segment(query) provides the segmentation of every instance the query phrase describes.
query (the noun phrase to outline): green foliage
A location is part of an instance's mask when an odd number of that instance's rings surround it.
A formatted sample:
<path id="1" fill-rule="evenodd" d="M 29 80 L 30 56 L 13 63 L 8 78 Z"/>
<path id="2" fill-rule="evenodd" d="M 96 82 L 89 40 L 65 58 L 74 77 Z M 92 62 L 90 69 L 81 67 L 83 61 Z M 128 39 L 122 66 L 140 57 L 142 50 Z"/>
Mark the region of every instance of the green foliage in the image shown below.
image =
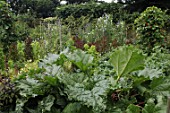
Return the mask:
<path id="1" fill-rule="evenodd" d="M 29 13 L 20 14 L 19 13 L 16 17 L 17 20 L 16 25 L 20 26 L 19 27 L 19 31 L 21 30 L 23 32 L 20 32 L 22 34 L 31 35 L 30 32 L 30 28 L 33 28 L 37 26 L 38 24 L 39 26 L 39 23 L 40 19 L 38 18 L 36 18 L 35 14 L 31 14 L 31 12 L 27 12 Z M 17 25 L 20 24 L 21 23 L 23 25 Z"/>
<path id="2" fill-rule="evenodd" d="M 40 44 L 38 41 L 35 41 L 31 43 L 31 45 L 33 52 L 33 59 L 36 60 L 40 59 L 42 56 Z"/>
<path id="3" fill-rule="evenodd" d="M 161 77 L 159 78 L 153 79 L 153 80 L 150 85 L 150 86 L 152 90 L 152 94 L 157 95 L 169 96 L 167 95 L 170 93 L 169 88 L 170 86 L 168 82 L 169 82 L 169 77 Z"/>
<path id="4" fill-rule="evenodd" d="M 30 63 L 24 67 L 17 78 L 15 78 L 15 84 L 20 97 L 15 101 L 14 99 L 14 106 L 15 112 L 20 113 L 39 113 L 43 112 L 48 113 L 68 113 L 72 112 L 83 113 L 125 113 L 123 112 L 132 113 L 149 113 L 154 111 L 156 113 L 163 113 L 166 109 L 166 98 L 170 93 L 169 89 L 170 85 L 169 84 L 170 80 L 169 76 L 165 76 L 161 69 L 158 69 L 149 64 L 146 59 L 142 52 L 134 46 L 123 46 L 113 51 L 101 56 L 96 55 L 93 53 L 95 48 L 91 48 L 91 51 L 84 51 L 77 49 L 72 50 L 68 48 L 63 51 L 59 54 L 48 54 L 46 58 L 42 59 L 39 63 Z M 90 49 L 88 46 L 86 49 Z"/>
<path id="5" fill-rule="evenodd" d="M 82 16 L 92 16 L 92 18 L 98 18 L 104 16 L 102 15 L 106 13 L 109 14 L 114 14 L 114 19 L 113 19 L 116 23 L 119 11 L 119 7 L 121 6 L 120 4 L 112 3 L 108 4 L 110 3 L 104 3 L 100 4 L 94 3 L 85 3 L 87 4 L 74 5 L 76 4 L 72 5 L 73 4 L 69 5 L 61 6 L 56 8 L 55 12 L 56 16 L 60 17 L 61 18 L 65 18 L 63 19 L 67 18 L 67 17 L 72 15 L 74 18 L 78 18 Z"/>
<path id="6" fill-rule="evenodd" d="M 62 112 L 63 113 L 69 113 L 71 112 L 76 113 L 74 112 L 79 113 L 94 113 L 85 106 L 82 106 L 79 102 L 75 102 L 73 103 L 68 104 Z"/>
<path id="7" fill-rule="evenodd" d="M 5 56 L 3 52 L 3 50 L 4 49 L 0 48 L 0 68 L 1 72 L 4 71 L 5 69 Z M 0 73 L 0 74 L 1 75 L 3 73 Z"/>
<path id="8" fill-rule="evenodd" d="M 63 49 L 64 47 L 62 48 L 61 45 L 64 45 L 65 45 L 69 38 L 71 38 L 70 34 L 68 32 L 67 26 L 62 26 L 60 22 L 58 21 L 62 21 L 60 19 L 56 18 L 47 18 L 45 19 L 40 21 L 38 26 L 35 26 L 37 27 L 31 29 L 30 33 L 30 37 L 37 43 L 39 43 L 39 46 L 42 48 L 38 51 L 41 51 L 39 55 L 40 55 L 40 58 L 44 58 L 42 57 L 46 55 L 49 53 L 57 53 L 61 50 L 60 49 Z M 61 36 L 61 40 L 59 39 Z"/>
<path id="9" fill-rule="evenodd" d="M 158 78 L 163 75 L 163 72 L 161 70 L 149 68 L 144 68 L 143 70 L 139 71 L 138 76 L 145 76 L 143 77 L 148 78 L 152 80 L 152 79 L 157 78 Z"/>
<path id="10" fill-rule="evenodd" d="M 38 106 L 36 110 L 28 108 L 28 111 L 31 113 L 36 113 L 39 112 L 37 113 L 43 112 L 47 113 L 52 111 L 52 107 L 54 104 L 55 97 L 51 95 L 46 96 L 48 97 L 44 97 L 42 101 L 38 102 Z"/>
<path id="11" fill-rule="evenodd" d="M 160 70 L 167 76 L 169 76 L 170 69 L 169 71 L 169 69 L 170 55 L 167 49 L 163 48 L 159 46 L 157 46 L 153 48 L 152 51 L 152 52 L 148 58 L 147 57 L 146 63 L 147 67 Z"/>
<path id="12" fill-rule="evenodd" d="M 80 18 L 72 20 L 72 21 L 69 23 L 77 26 L 79 24 L 75 24 L 78 23 L 74 21 L 81 19 L 80 20 L 81 24 L 82 22 L 83 21 L 83 26 L 81 25 L 77 28 L 72 26 L 76 33 L 76 36 L 72 38 L 75 42 L 75 46 L 79 48 L 83 49 L 84 43 L 86 43 L 90 46 L 94 45 L 96 47 L 96 51 L 101 53 L 105 53 L 110 50 L 114 47 L 117 47 L 118 45 L 122 45 L 125 43 L 126 39 L 126 25 L 124 21 L 120 21 L 117 25 L 114 24 L 112 19 L 114 18 L 112 17 L 114 16 L 105 14 L 105 15 L 89 23 L 84 22 L 84 21 Z"/>
<path id="13" fill-rule="evenodd" d="M 19 42 L 18 40 L 17 45 L 18 56 L 20 60 L 20 61 L 24 61 L 25 59 L 25 51 L 24 53 L 25 46 L 24 42 Z"/>
<path id="14" fill-rule="evenodd" d="M 143 109 L 142 107 L 142 111 L 139 106 L 133 105 L 132 104 L 128 106 L 127 110 L 125 111 L 128 113 L 162 113 L 166 112 L 166 104 L 163 100 L 163 97 L 161 96 L 157 96 L 157 101 L 158 101 L 156 105 L 154 101 L 156 101 L 152 98 L 148 99 L 147 103 L 145 105 Z"/>
<path id="15" fill-rule="evenodd" d="M 65 19 L 63 19 L 63 24 L 68 26 L 70 30 L 71 34 L 76 34 L 81 31 L 78 31 L 83 28 L 89 24 L 90 20 L 91 19 L 87 16 L 82 16 L 79 18 L 75 18 L 75 17 L 71 15 L 69 16 Z"/>
<path id="16" fill-rule="evenodd" d="M 14 15 L 10 9 L 9 5 L 5 2 L 4 1 L 0 1 L 0 10 L 1 8 L 0 15 L 0 41 L 3 46 L 4 52 L 7 55 L 8 52 L 10 52 L 10 46 L 19 40 L 24 40 L 28 34 L 26 33 L 28 32 L 24 31 L 26 27 L 25 28 L 26 24 L 26 23 L 19 21 L 15 21 L 17 20 Z M 14 47 L 13 49 L 15 50 Z"/>
<path id="17" fill-rule="evenodd" d="M 41 0 L 19 0 L 17 1 L 10 1 L 11 8 L 15 11 L 15 13 L 19 14 L 26 13 L 30 11 L 32 14 L 36 14 L 36 16 L 41 18 L 42 16 L 43 18 L 46 17 L 53 16 L 54 15 L 54 11 L 55 7 L 59 5 L 59 1 L 57 0 L 45 0 L 47 1 Z"/>
<path id="18" fill-rule="evenodd" d="M 69 4 L 78 3 L 78 4 L 81 3 L 88 2 L 92 0 L 66 0 Z"/>
<path id="19" fill-rule="evenodd" d="M 102 17 L 98 18 L 95 21 L 97 22 L 91 22 L 91 24 L 89 23 L 90 25 L 87 24 L 87 26 L 85 26 L 85 30 L 81 37 L 83 37 L 83 35 L 86 41 L 87 42 L 91 43 L 96 42 L 102 40 L 102 38 L 106 37 L 107 39 L 106 41 L 110 42 L 110 43 L 114 40 L 112 39 L 116 39 L 118 37 L 122 37 L 118 34 L 122 31 L 118 31 L 118 29 L 122 30 L 123 32 L 123 26 L 119 25 L 120 26 L 117 26 L 114 24 L 112 18 L 113 20 L 113 16 L 108 14 L 103 15 Z M 109 44 L 104 45 L 107 46 L 109 46 Z M 102 45 L 102 41 L 101 44 L 98 45 Z M 104 42 L 106 43 L 108 42 Z M 98 48 L 97 46 L 96 48 Z"/>
<path id="20" fill-rule="evenodd" d="M 50 76 L 52 75 L 44 76 L 42 74 L 42 77 L 38 75 L 39 74 L 37 73 L 41 73 L 44 71 L 39 71 L 32 73 L 31 70 L 28 74 L 26 80 L 23 74 L 23 78 L 20 77 L 16 82 L 17 84 L 17 88 L 21 89 L 19 90 L 20 98 L 17 99 L 17 102 L 15 110 L 20 113 L 22 113 L 28 111 L 30 112 L 28 113 L 46 112 L 56 112 L 62 108 L 62 107 L 58 109 L 53 106 L 65 106 L 65 100 L 62 96 L 62 91 L 60 91 L 57 87 L 60 83 L 56 81 L 59 80 L 55 77 Z M 37 74 L 36 76 L 33 76 L 33 74 Z M 47 69 L 49 68 L 48 66 Z M 47 72 L 46 74 L 48 74 Z M 33 101 L 35 102 L 32 102 Z"/>
<path id="21" fill-rule="evenodd" d="M 0 49 L 0 112 L 7 113 L 93 113 L 164 113 L 166 109 L 166 100 L 170 93 L 170 80 L 169 73 L 170 55 L 168 50 L 155 46 L 147 57 L 138 49 L 134 46 L 123 46 L 116 49 L 112 48 L 114 41 L 116 42 L 116 46 L 125 44 L 127 33 L 126 22 L 132 21 L 138 14 L 126 15 L 121 9 L 119 4 L 111 3 L 97 4 L 92 2 L 86 4 L 62 6 L 56 9 L 56 13 L 59 17 L 51 17 L 40 21 L 36 21 L 32 18 L 27 19 L 32 13 L 36 13 L 37 16 L 44 17 L 51 15 L 54 9 L 51 9 L 57 1 L 53 0 L 49 0 L 45 1 L 41 0 L 17 0 L 10 3 L 17 3 L 15 8 L 22 5 L 21 9 L 15 9 L 17 12 L 24 8 L 23 12 L 28 12 L 25 10 L 30 9 L 28 15 L 18 15 L 15 23 L 13 16 L 9 22 L 9 28 L 7 22 L 8 18 L 2 15 L 0 21 L 2 25 L 0 28 L 2 38 L 5 38 L 3 33 L 9 34 L 14 32 L 15 40 L 8 42 L 11 51 L 9 52 L 16 60 L 9 59 L 7 63 L 5 62 L 6 58 L 2 49 Z M 164 13 L 160 10 L 152 7 L 157 13 L 151 13 L 141 16 L 150 19 L 150 20 L 138 18 L 141 22 L 136 23 L 138 30 L 138 34 L 142 33 L 142 37 L 146 32 L 154 32 L 153 37 L 159 35 L 161 35 L 153 31 L 160 26 L 150 29 L 146 26 L 146 22 L 154 26 L 158 23 L 162 27 L 158 30 L 163 29 L 164 21 L 160 15 Z M 33 54 L 33 61 L 25 61 L 27 46 L 33 49 L 30 49 Z M 4 2 L 0 2 L 0 7 L 3 13 L 12 15 L 8 8 Z M 73 46 L 75 43 L 82 44 L 82 47 L 85 51 L 77 49 Z M 28 40 L 23 42 L 17 41 L 18 39 L 24 39 L 26 36 Z M 10 43 L 15 42 L 16 40 L 18 45 L 11 46 Z M 13 53 L 15 46 L 17 51 L 15 55 Z M 79 34 L 72 38 L 71 34 Z M 60 20 L 59 18 L 68 18 L 65 20 Z M 138 29 L 142 27 L 143 33 Z M 12 32 L 7 32 L 10 27 Z M 67 46 L 59 47 L 66 44 Z M 4 69 L 7 65 L 8 69 Z M 102 16 L 104 12 L 106 15 Z M 148 17 L 144 16 L 149 15 Z"/>
<path id="22" fill-rule="evenodd" d="M 158 96 L 157 99 L 158 97 L 158 102 L 156 105 L 154 101 L 156 101 L 152 98 L 150 98 L 145 105 L 146 106 L 142 109 L 142 113 L 161 113 L 166 112 L 166 106 L 162 99 L 163 99 L 162 96 Z"/>
<path id="23" fill-rule="evenodd" d="M 18 21 L 14 22 L 13 26 L 14 30 L 15 33 L 18 38 L 19 39 L 23 41 L 28 37 L 29 33 L 29 29 L 30 29 L 27 23 L 25 22 L 23 21 L 25 20 L 21 20 L 20 17 L 16 17 L 16 20 Z"/>
<path id="24" fill-rule="evenodd" d="M 84 47 L 87 51 L 88 53 L 94 55 L 92 56 L 98 55 L 99 55 L 99 54 L 96 49 L 96 46 L 92 45 L 90 48 L 86 45 L 84 45 Z"/>
<path id="25" fill-rule="evenodd" d="M 170 95 L 169 88 L 169 77 L 163 76 L 162 72 L 151 67 L 145 67 L 144 63 L 145 63 L 144 55 L 142 55 L 141 51 L 133 46 L 125 46 L 117 49 L 113 52 L 109 53 L 105 56 L 96 58 L 98 56 L 89 53 L 88 51 L 85 52 L 81 50 L 71 50 L 67 49 L 59 54 L 49 54 L 46 58 L 39 62 L 39 66 L 38 70 L 28 69 L 27 72 L 23 72 L 17 80 L 16 82 L 18 90 L 21 98 L 17 99 L 16 111 L 21 112 L 41 112 L 68 113 L 71 111 L 73 112 L 84 113 L 102 113 L 104 112 L 108 113 L 125 112 L 130 113 L 137 112 L 150 112 L 149 109 L 151 106 L 155 112 L 164 110 L 165 100 L 164 96 Z M 152 102 L 152 105 L 148 102 L 152 97 L 155 101 Z M 35 103 L 34 107 L 29 106 L 34 102 Z M 155 103 L 157 101 L 161 102 L 159 104 Z M 158 95 L 163 98 L 157 98 Z M 143 103 L 142 107 L 139 103 Z M 159 109 L 161 105 L 163 108 Z"/>
<path id="26" fill-rule="evenodd" d="M 14 18 L 11 12 L 8 7 L 8 4 L 4 1 L 0 1 L 0 10 L 1 8 L 0 15 L 0 40 L 2 43 L 4 47 L 3 50 L 4 48 L 7 53 L 6 49 L 8 49 L 8 47 L 12 42 L 16 40 L 12 26 L 13 26 Z"/>
<path id="27" fill-rule="evenodd" d="M 139 39 L 139 44 L 143 45 L 143 48 L 146 48 L 150 50 L 156 45 L 162 45 L 164 44 L 165 36 L 165 32 L 164 28 L 165 22 L 167 18 L 165 12 L 164 12 L 160 9 L 154 6 L 152 7 L 148 7 L 145 11 L 140 14 L 140 16 L 136 19 L 134 23 L 136 24 L 136 31 L 138 35 Z"/>
<path id="28" fill-rule="evenodd" d="M 74 50 L 72 54 L 68 54 L 68 50 L 64 52 L 59 55 L 50 55 L 39 64 L 42 69 L 43 67 L 44 72 L 38 74 L 34 73 L 27 73 L 27 77 L 25 80 L 21 80 L 17 81 L 17 86 L 20 90 L 20 96 L 23 97 L 17 101 L 19 102 L 17 105 L 16 110 L 21 111 L 26 110 L 25 106 L 23 105 L 28 105 L 25 103 L 28 103 L 31 98 L 35 98 L 38 102 L 38 104 L 40 100 L 37 98 L 41 95 L 44 95 L 56 93 L 52 91 L 53 87 L 61 89 L 58 91 L 62 94 L 64 92 L 60 92 L 60 90 L 63 88 L 58 84 L 63 83 L 66 87 L 62 90 L 68 95 L 68 99 L 71 101 L 79 101 L 81 105 L 81 107 L 80 108 L 68 107 L 72 105 L 71 104 L 66 107 L 63 112 L 68 112 L 67 109 L 76 110 L 76 109 L 81 113 L 81 111 L 87 111 L 91 110 L 91 106 L 92 107 L 94 111 L 99 112 L 97 111 L 102 111 L 106 109 L 106 105 L 104 105 L 109 87 L 109 80 L 103 76 L 101 75 L 102 76 L 95 75 L 90 77 L 87 73 L 90 69 L 88 68 L 92 66 L 93 57 L 91 55 L 79 50 L 79 51 Z M 67 62 L 69 61 L 78 67 L 73 67 L 76 72 L 72 71 L 68 73 L 65 69 L 64 64 L 63 66 L 62 62 Z M 39 106 L 43 104 L 38 105 L 36 108 L 42 111 L 45 108 Z M 20 103 L 22 99 L 24 99 L 24 103 Z M 85 69 L 84 71 L 84 66 L 89 67 Z M 83 70 L 79 72 L 78 69 L 83 69 Z M 52 106 L 56 105 L 53 102 Z M 79 57 L 79 55 L 83 56 L 85 57 Z M 33 77 L 32 74 L 36 74 Z M 55 102 L 56 100 L 58 98 L 55 98 Z M 32 108 L 29 108 L 29 112 L 30 110 Z M 42 99 L 41 102 L 39 103 L 42 103 Z M 86 108 L 85 110 L 83 109 Z"/>

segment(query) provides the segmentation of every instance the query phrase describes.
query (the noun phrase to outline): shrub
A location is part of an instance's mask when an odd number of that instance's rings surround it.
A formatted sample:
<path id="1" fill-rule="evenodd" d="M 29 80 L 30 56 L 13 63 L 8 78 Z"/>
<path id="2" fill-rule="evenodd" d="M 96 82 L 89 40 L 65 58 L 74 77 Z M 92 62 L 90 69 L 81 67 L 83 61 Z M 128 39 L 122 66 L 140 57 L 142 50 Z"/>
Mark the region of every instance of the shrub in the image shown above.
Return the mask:
<path id="1" fill-rule="evenodd" d="M 164 42 L 165 36 L 165 32 L 164 27 L 166 20 L 166 13 L 159 8 L 158 8 L 154 6 L 152 7 L 148 7 L 145 11 L 141 13 L 139 17 L 136 19 L 135 20 L 136 29 L 137 35 L 139 38 L 138 43 L 142 45 L 142 47 L 146 47 L 150 50 L 152 48 L 156 45 L 162 45 Z"/>
<path id="2" fill-rule="evenodd" d="M 26 24 L 20 21 L 17 21 L 16 17 L 15 19 L 15 16 L 10 9 L 8 4 L 4 1 L 0 1 L 0 41 L 2 45 L 4 53 L 7 54 L 9 52 L 10 46 L 10 45 L 19 40 L 24 40 L 26 38 L 27 34 L 27 32 L 25 31 L 26 25 Z"/>
<path id="3" fill-rule="evenodd" d="M 119 11 L 121 6 L 122 6 L 121 4 L 113 3 L 104 3 L 100 4 L 96 3 L 85 3 L 87 4 L 71 5 L 73 4 L 68 5 L 60 6 L 62 7 L 57 7 L 55 11 L 56 16 L 61 18 L 65 19 L 70 16 L 72 15 L 74 18 L 78 18 L 82 16 L 91 16 L 91 19 L 102 17 L 105 13 L 108 14 L 112 14 L 114 17 L 113 21 L 116 22 L 117 22 L 120 14 L 119 14 L 120 12 Z"/>
<path id="4" fill-rule="evenodd" d="M 13 16 L 10 11 L 6 2 L 2 1 L 0 1 L 0 41 L 2 42 L 4 50 L 5 48 L 5 51 L 10 43 L 11 45 L 11 42 L 14 42 L 15 38 L 13 37 L 15 37 L 13 32 L 12 25 L 14 20 Z"/>

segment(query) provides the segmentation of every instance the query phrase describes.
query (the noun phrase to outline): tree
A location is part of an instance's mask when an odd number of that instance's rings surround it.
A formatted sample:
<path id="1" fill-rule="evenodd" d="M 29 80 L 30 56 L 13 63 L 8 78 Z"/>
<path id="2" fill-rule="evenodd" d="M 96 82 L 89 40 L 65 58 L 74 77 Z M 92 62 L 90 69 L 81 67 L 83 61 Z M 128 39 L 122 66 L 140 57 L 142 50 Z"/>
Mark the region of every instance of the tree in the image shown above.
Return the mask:
<path id="1" fill-rule="evenodd" d="M 59 0 L 10 0 L 9 3 L 11 6 L 11 7 L 16 14 L 28 13 L 26 12 L 30 11 L 31 13 L 35 13 L 37 17 L 41 17 L 45 18 L 47 17 L 54 16 L 54 11 L 55 7 L 56 7 L 60 4 Z"/>
<path id="2" fill-rule="evenodd" d="M 96 2 L 98 0 L 66 0 L 68 4 L 72 4 L 75 3 L 80 4 L 81 3 L 93 1 Z"/>
<path id="3" fill-rule="evenodd" d="M 144 11 L 147 7 L 154 6 L 158 7 L 162 9 L 170 9 L 170 1 L 168 0 L 163 0 L 165 1 L 159 0 L 118 0 L 118 2 L 123 4 L 127 4 L 128 5 L 124 8 L 130 11 L 131 12 L 140 12 Z"/>

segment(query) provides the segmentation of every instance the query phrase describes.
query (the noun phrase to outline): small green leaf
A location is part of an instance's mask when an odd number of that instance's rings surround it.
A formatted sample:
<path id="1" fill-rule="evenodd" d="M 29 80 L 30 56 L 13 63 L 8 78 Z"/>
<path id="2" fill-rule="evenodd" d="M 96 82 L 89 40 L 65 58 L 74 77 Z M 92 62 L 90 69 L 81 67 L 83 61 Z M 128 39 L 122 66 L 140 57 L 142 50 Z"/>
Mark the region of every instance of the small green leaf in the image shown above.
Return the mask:
<path id="1" fill-rule="evenodd" d="M 48 76 L 44 76 L 45 81 L 49 84 L 53 86 L 57 86 L 58 82 L 58 78 L 56 77 Z"/>
<path id="2" fill-rule="evenodd" d="M 81 108 L 82 107 L 80 103 L 76 102 L 75 103 L 71 103 L 67 105 L 64 109 L 62 113 L 79 113 L 79 112 Z"/>
<path id="3" fill-rule="evenodd" d="M 140 108 L 138 106 L 131 104 L 130 104 L 126 110 L 126 113 L 140 113 Z"/>
<path id="4" fill-rule="evenodd" d="M 145 103 L 145 107 L 142 109 L 142 113 L 156 113 L 155 110 L 155 104 L 153 99 L 149 99 L 147 103 L 146 105 Z"/>

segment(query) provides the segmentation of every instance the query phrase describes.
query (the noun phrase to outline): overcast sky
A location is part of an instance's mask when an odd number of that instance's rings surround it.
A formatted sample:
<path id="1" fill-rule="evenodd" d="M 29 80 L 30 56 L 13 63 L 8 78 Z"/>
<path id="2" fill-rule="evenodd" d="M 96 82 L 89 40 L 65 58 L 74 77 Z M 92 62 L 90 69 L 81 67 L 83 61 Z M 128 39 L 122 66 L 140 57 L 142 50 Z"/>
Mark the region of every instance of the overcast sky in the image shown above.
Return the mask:
<path id="1" fill-rule="evenodd" d="M 100 1 L 104 1 L 110 3 L 113 1 L 117 1 L 115 0 L 97 0 Z M 61 1 L 61 4 L 66 4 L 66 1 Z"/>

